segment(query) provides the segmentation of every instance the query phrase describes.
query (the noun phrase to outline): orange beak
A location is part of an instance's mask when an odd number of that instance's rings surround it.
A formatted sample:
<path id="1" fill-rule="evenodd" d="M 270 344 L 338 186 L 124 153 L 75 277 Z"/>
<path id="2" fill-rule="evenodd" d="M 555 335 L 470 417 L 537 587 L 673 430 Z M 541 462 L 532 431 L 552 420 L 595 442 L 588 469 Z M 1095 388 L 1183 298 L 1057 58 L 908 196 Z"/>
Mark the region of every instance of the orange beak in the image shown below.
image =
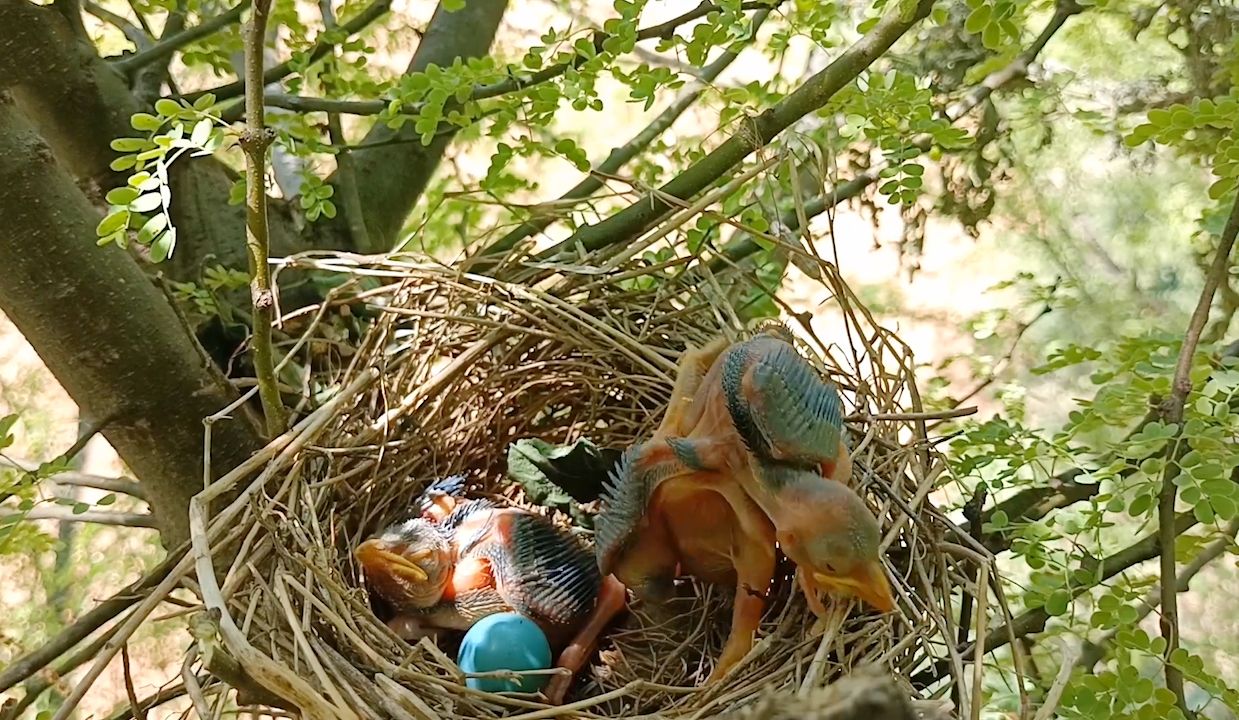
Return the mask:
<path id="1" fill-rule="evenodd" d="M 892 611 L 895 606 L 893 593 L 885 572 L 880 562 L 876 561 L 871 563 L 859 565 L 851 574 L 843 576 L 831 576 L 816 572 L 813 573 L 814 579 L 825 588 L 853 594 L 883 613 Z"/>
<path id="2" fill-rule="evenodd" d="M 371 539 L 362 543 L 354 553 L 366 572 L 381 572 L 413 582 L 427 582 L 428 574 L 418 563 L 431 557 L 432 550 L 427 548 L 405 553 L 393 551 L 388 543 L 378 539 Z"/>

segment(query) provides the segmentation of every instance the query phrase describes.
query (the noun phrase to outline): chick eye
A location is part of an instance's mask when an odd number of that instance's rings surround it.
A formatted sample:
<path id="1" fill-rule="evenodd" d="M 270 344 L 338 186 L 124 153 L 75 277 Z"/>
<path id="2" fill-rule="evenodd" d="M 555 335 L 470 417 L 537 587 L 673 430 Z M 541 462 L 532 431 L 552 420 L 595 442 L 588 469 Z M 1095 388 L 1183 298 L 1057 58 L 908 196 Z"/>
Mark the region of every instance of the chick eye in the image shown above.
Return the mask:
<path id="1" fill-rule="evenodd" d="M 836 568 L 831 564 L 827 563 L 825 566 L 826 571 L 831 574 L 837 574 Z"/>

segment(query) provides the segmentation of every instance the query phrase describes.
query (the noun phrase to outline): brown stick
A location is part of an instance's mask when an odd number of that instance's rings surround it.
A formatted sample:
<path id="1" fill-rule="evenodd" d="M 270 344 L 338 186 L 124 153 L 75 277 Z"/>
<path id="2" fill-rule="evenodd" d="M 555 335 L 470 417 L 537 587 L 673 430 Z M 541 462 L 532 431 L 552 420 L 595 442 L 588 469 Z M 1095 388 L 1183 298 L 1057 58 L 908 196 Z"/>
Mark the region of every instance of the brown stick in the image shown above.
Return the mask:
<path id="1" fill-rule="evenodd" d="M 263 92 L 263 47 L 271 0 L 259 0 L 254 3 L 251 18 L 244 31 L 246 129 L 239 142 L 246 159 L 246 240 L 251 278 L 250 288 L 253 311 L 253 332 L 252 341 L 255 369 L 268 437 L 276 437 L 286 429 L 287 418 L 280 395 L 274 367 L 272 344 L 275 297 L 272 289 L 269 262 L 266 179 L 266 154 L 276 134 L 265 126 Z"/>
<path id="2" fill-rule="evenodd" d="M 1214 296 L 1228 270 L 1230 254 L 1239 230 L 1239 197 L 1237 197 L 1222 235 L 1217 252 L 1206 276 L 1205 283 L 1190 321 L 1177 361 L 1171 393 L 1161 408 L 1162 420 L 1178 426 L 1174 440 L 1169 446 L 1167 462 L 1164 468 L 1158 506 L 1160 549 L 1161 599 L 1160 631 L 1166 642 L 1165 657 L 1165 674 L 1167 687 L 1174 693 L 1180 710 L 1189 718 L 1193 716 L 1187 705 L 1181 671 L 1171 663 L 1170 658 L 1179 645 L 1179 625 L 1175 555 L 1175 505 L 1177 489 L 1174 480 L 1179 459 L 1187 452 L 1182 436 L 1182 423 L 1185 404 L 1192 389 L 1190 370 L 1205 325 L 1209 316 Z"/>

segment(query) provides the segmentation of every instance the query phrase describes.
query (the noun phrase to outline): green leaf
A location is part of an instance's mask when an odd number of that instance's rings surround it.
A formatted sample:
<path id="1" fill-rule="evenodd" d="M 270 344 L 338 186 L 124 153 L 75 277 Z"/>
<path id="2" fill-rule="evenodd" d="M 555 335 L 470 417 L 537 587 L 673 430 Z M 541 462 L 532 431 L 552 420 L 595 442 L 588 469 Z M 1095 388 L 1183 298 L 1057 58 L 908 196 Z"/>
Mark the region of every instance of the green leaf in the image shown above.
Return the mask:
<path id="1" fill-rule="evenodd" d="M 507 475 L 520 484 L 531 501 L 545 506 L 570 512 L 580 522 L 588 523 L 592 528 L 592 521 L 575 504 L 593 502 L 600 496 L 603 479 L 618 460 L 621 454 L 619 450 L 599 448 L 588 440 L 582 439 L 569 446 L 554 446 L 539 439 L 533 438 L 519 440 L 509 446 Z"/>
<path id="2" fill-rule="evenodd" d="M 135 212 L 144 213 L 153 210 L 162 206 L 162 199 L 160 193 L 156 192 L 152 192 L 141 195 L 131 202 L 131 209 Z"/>
<path id="3" fill-rule="evenodd" d="M 139 230 L 137 237 L 138 242 L 142 244 L 150 244 L 154 238 L 166 228 L 168 224 L 168 216 L 161 212 L 148 219 Z"/>
<path id="4" fill-rule="evenodd" d="M 201 111 L 208 109 L 216 103 L 216 98 L 212 93 L 207 93 L 197 99 L 193 104 L 194 108 Z"/>
<path id="5" fill-rule="evenodd" d="M 98 500 L 96 504 L 100 506 L 106 506 L 111 505 L 116 502 L 117 496 L 113 493 L 109 493 Z"/>
<path id="6" fill-rule="evenodd" d="M 126 186 L 112 189 L 107 194 L 105 199 L 109 204 L 122 206 L 128 205 L 140 196 L 140 191 L 133 187 Z"/>
<path id="7" fill-rule="evenodd" d="M 971 12 L 965 22 L 965 30 L 970 33 L 976 34 L 982 31 L 989 25 L 993 8 L 987 4 L 983 4 Z"/>
<path id="8" fill-rule="evenodd" d="M 210 137 L 213 124 L 211 120 L 205 118 L 198 121 L 195 125 L 191 133 L 190 142 L 196 147 L 201 147 L 205 146 Z"/>
<path id="9" fill-rule="evenodd" d="M 162 262 L 168 258 L 172 254 L 175 244 L 176 232 L 176 228 L 171 228 L 154 240 L 151 246 L 151 258 L 153 262 L 158 263 Z"/>
<path id="10" fill-rule="evenodd" d="M 105 217 L 98 225 L 96 229 L 97 236 L 102 237 L 106 237 L 121 230 L 127 226 L 130 216 L 130 211 L 126 209 L 118 209 Z"/>
<path id="11" fill-rule="evenodd" d="M 131 125 L 136 130 L 149 132 L 157 130 L 161 127 L 162 121 L 156 116 L 146 113 L 135 113 L 131 118 Z"/>
<path id="12" fill-rule="evenodd" d="M 155 102 L 155 109 L 158 114 L 165 117 L 174 117 L 180 113 L 181 109 L 180 104 L 173 100 L 166 98 L 161 98 Z"/>
<path id="13" fill-rule="evenodd" d="M 1060 589 L 1053 592 L 1046 601 L 1045 606 L 1046 612 L 1053 616 L 1060 616 L 1066 613 L 1068 607 L 1071 601 L 1071 596 L 1068 590 Z"/>

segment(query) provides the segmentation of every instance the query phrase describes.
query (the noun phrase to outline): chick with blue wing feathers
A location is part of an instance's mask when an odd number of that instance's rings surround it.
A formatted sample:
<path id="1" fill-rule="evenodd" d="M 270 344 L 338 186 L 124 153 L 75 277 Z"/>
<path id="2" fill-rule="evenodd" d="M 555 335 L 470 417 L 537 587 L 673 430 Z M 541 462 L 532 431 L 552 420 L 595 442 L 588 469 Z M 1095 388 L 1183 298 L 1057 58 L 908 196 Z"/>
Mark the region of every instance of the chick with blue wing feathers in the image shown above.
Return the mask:
<path id="1" fill-rule="evenodd" d="M 489 501 L 465 499 L 463 483 L 452 478 L 432 484 L 417 501 L 419 516 L 395 524 L 362 543 L 355 552 L 371 590 L 396 608 L 398 615 L 389 625 L 410 639 L 441 629 L 466 630 L 480 619 L 499 612 L 517 612 L 540 625 L 553 647 L 563 648 L 557 665 L 573 673 L 585 664 L 594 640 L 618 609 L 613 585 L 604 586 L 591 553 L 567 533 L 546 518 L 518 508 L 502 508 Z M 554 702 L 561 700 L 571 681 L 571 674 L 555 678 L 545 692 Z"/>

